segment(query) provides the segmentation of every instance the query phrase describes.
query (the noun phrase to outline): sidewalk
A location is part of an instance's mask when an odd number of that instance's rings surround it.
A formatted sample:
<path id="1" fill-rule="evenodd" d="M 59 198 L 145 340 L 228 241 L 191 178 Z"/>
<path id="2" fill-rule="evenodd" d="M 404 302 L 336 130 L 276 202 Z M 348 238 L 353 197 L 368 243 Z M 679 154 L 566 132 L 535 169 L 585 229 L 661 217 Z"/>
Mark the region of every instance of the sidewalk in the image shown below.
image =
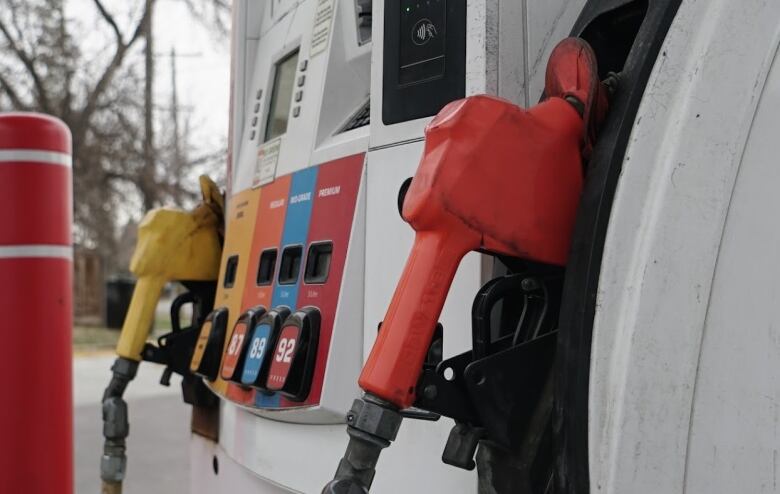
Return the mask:
<path id="1" fill-rule="evenodd" d="M 124 484 L 124 494 L 155 494 L 159 493 L 186 494 L 189 490 L 189 437 L 190 407 L 181 401 L 180 378 L 174 376 L 171 380 L 171 386 L 167 388 L 158 384 L 163 367 L 154 364 L 142 363 L 136 378 L 128 387 L 125 397 L 128 403 L 130 422 L 130 435 L 128 439 L 128 458 L 127 477 Z M 110 369 L 115 357 L 112 351 L 93 354 L 81 354 L 74 359 L 74 401 L 76 494 L 95 494 L 100 493 L 99 465 L 102 448 L 102 431 L 101 400 L 103 391 L 110 378 Z"/>

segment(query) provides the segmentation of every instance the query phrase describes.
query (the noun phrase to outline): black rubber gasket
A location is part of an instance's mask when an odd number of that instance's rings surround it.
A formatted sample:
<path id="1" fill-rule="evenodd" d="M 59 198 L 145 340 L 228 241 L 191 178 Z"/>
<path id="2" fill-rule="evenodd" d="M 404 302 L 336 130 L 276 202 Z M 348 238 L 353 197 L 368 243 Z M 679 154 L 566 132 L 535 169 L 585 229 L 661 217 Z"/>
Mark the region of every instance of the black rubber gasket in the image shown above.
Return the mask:
<path id="1" fill-rule="evenodd" d="M 623 67 L 620 88 L 611 105 L 610 113 L 592 154 L 574 232 L 572 247 L 564 284 L 556 360 L 556 392 L 553 425 L 556 457 L 554 493 L 585 494 L 590 492 L 588 442 L 589 380 L 592 334 L 598 285 L 605 239 L 614 197 L 634 121 L 650 75 L 670 26 L 677 13 L 681 0 L 646 1 L 647 12 Z M 589 28 L 603 14 L 631 3 L 625 0 L 590 0 L 584 8 L 571 34 L 588 38 Z"/>

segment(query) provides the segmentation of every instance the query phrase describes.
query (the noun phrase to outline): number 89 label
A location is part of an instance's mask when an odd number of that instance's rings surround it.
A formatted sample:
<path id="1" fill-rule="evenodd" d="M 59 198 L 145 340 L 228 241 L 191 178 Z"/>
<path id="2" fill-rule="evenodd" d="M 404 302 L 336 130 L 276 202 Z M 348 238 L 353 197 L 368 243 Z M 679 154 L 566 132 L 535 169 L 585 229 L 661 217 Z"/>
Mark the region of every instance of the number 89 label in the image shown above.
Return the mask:
<path id="1" fill-rule="evenodd" d="M 241 378 L 241 383 L 250 385 L 254 384 L 257 379 L 261 369 L 263 360 L 267 352 L 268 342 L 271 330 L 270 324 L 260 324 L 254 330 L 251 341 L 249 343 L 245 360 L 243 372 Z"/>

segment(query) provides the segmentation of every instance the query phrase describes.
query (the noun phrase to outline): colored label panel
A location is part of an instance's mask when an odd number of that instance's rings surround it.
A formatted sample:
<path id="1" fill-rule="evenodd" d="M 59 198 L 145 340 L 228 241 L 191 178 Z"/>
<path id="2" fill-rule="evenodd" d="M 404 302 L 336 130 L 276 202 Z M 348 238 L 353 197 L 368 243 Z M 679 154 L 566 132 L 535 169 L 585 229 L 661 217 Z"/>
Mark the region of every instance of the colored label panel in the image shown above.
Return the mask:
<path id="1" fill-rule="evenodd" d="M 280 256 L 286 247 L 299 245 L 304 249 L 307 240 L 318 168 L 308 168 L 294 174 L 290 190 L 286 219 L 280 247 Z M 274 289 L 272 303 L 274 307 L 284 305 L 295 311 L 298 292 L 301 281 L 302 266 L 299 266 L 297 280 L 295 284 L 284 285 L 277 283 Z"/>
<path id="2" fill-rule="evenodd" d="M 212 327 L 212 321 L 207 321 L 202 324 L 193 354 L 190 365 L 190 372 L 196 372 L 200 366 Z"/>
<path id="3" fill-rule="evenodd" d="M 242 322 L 236 324 L 223 359 L 221 375 L 223 379 L 227 380 L 231 378 L 236 369 L 242 349 L 244 348 L 244 341 L 246 337 L 247 329 L 247 325 Z"/>
<path id="4" fill-rule="evenodd" d="M 251 247 L 260 194 L 260 190 L 249 189 L 233 195 L 229 200 L 226 218 L 226 233 L 222 261 L 215 300 L 215 306 L 225 306 L 228 310 L 228 316 L 227 327 L 230 328 L 226 336 L 225 347 L 231 341 L 232 329 L 242 312 L 241 307 L 247 274 Z M 238 255 L 238 261 L 235 270 L 235 278 L 231 286 L 226 287 L 224 282 L 227 265 L 227 260 Z M 212 386 L 217 393 L 225 394 L 228 385 L 223 379 L 218 379 Z"/>
<path id="5" fill-rule="evenodd" d="M 246 309 L 260 304 L 268 309 L 273 308 L 271 301 L 273 290 L 273 283 L 258 287 L 257 278 L 261 253 L 269 249 L 277 249 L 277 264 L 280 255 L 279 251 L 284 227 L 292 176 L 279 177 L 275 182 L 262 188 L 262 192 L 258 209 L 248 268 L 249 272 L 246 278 L 246 288 L 244 294 L 243 305 Z M 277 272 L 276 267 L 271 280 L 275 281 Z"/>
<path id="6" fill-rule="evenodd" d="M 278 266 L 282 264 L 281 258 L 285 247 L 298 245 L 304 248 L 307 241 L 315 188 L 317 179 L 318 168 L 312 167 L 297 172 L 293 174 L 289 192 L 287 209 L 281 241 L 279 247 L 279 257 Z M 278 283 L 278 272 L 276 273 L 277 282 L 274 286 L 271 307 L 286 306 L 293 312 L 296 308 L 299 287 L 302 281 L 302 266 L 298 267 L 297 283 L 283 285 Z M 266 408 L 278 408 L 281 402 L 281 396 L 277 394 L 271 395 L 257 394 L 255 405 Z"/>
<path id="7" fill-rule="evenodd" d="M 318 307 L 322 316 L 316 362 L 309 394 L 304 403 L 288 401 L 285 397 L 281 401 L 280 407 L 295 407 L 316 405 L 320 401 L 336 313 L 356 205 L 363 169 L 364 155 L 360 154 L 341 159 L 322 165 L 319 170 L 307 242 L 307 246 L 320 241 L 332 241 L 333 247 L 328 276 L 323 284 L 302 284 L 296 306 L 301 307 L 310 305 Z"/>
<path id="8" fill-rule="evenodd" d="M 267 382 L 267 388 L 276 391 L 281 390 L 284 386 L 290 371 L 291 365 L 298 350 L 300 330 L 297 326 L 286 326 L 282 330 L 278 339 L 269 371 Z"/>
<path id="9" fill-rule="evenodd" d="M 260 324 L 255 328 L 246 354 L 244 367 L 241 379 L 242 383 L 249 385 L 254 383 L 258 377 L 264 359 L 268 351 L 269 344 L 269 340 L 271 333 L 271 326 L 267 324 Z"/>
<path id="10" fill-rule="evenodd" d="M 290 185 L 292 176 L 279 177 L 275 182 L 261 188 L 256 217 L 246 277 L 242 303 L 242 311 L 260 305 L 270 310 L 273 285 L 258 286 L 257 277 L 261 252 L 270 249 L 278 249 L 283 230 Z M 245 389 L 231 382 L 227 390 L 227 398 L 243 404 L 254 404 L 256 393 L 254 389 Z"/>

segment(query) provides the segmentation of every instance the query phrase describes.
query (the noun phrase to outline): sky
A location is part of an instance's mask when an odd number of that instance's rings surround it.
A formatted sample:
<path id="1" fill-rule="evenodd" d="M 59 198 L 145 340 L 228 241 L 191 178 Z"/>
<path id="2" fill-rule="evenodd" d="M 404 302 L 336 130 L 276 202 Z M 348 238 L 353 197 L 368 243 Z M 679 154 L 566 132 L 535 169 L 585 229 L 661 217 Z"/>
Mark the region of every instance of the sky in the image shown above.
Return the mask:
<path id="1" fill-rule="evenodd" d="M 185 119 L 189 117 L 190 141 L 198 148 L 183 151 L 191 158 L 201 156 L 227 147 L 228 140 L 230 64 L 230 34 L 222 36 L 195 19 L 182 0 L 157 0 L 154 21 L 155 43 L 154 51 L 156 55 L 154 99 L 157 110 L 157 133 L 161 135 L 160 126 L 170 122 L 170 114 L 172 87 L 170 49 L 175 48 L 177 55 L 177 76 L 178 100 L 181 113 L 180 128 L 183 133 Z M 99 17 L 93 0 L 66 0 L 67 15 L 78 23 L 78 32 L 82 33 L 80 48 L 100 60 L 105 60 L 105 56 L 114 43 L 108 43 L 106 36 L 113 36 Z M 132 27 L 139 17 L 142 0 L 102 0 L 105 7 L 115 18 L 127 39 Z M 128 195 L 122 205 L 116 209 L 117 223 L 121 225 L 139 221 L 143 215 L 139 197 Z M 225 183 L 226 159 L 220 169 L 205 171 L 219 183 Z M 133 54 L 136 63 L 142 64 L 143 40 L 139 40 Z M 198 168 L 190 172 L 191 188 L 197 188 L 197 176 L 206 170 Z M 101 25 L 101 29 L 89 29 L 96 25 Z M 229 13 L 226 18 L 229 23 Z"/>
<path id="2" fill-rule="evenodd" d="M 227 141 L 228 123 L 229 118 L 230 46 L 229 36 L 222 39 L 192 19 L 189 12 L 182 2 L 171 0 L 160 0 L 157 6 L 155 22 L 156 47 L 155 52 L 168 54 L 173 46 L 179 55 L 195 55 L 178 57 L 177 64 L 178 93 L 181 106 L 192 107 L 193 141 L 198 142 L 215 143 L 215 147 Z M 170 57 L 160 57 L 157 61 L 157 75 L 155 96 L 160 104 L 170 101 L 171 85 Z"/>
<path id="3" fill-rule="evenodd" d="M 215 149 L 226 146 L 229 116 L 230 46 L 229 35 L 223 37 L 210 30 L 194 18 L 183 2 L 176 0 L 157 0 L 154 23 L 156 60 L 155 105 L 163 112 L 170 107 L 172 86 L 170 53 L 172 48 L 181 56 L 177 57 L 177 81 L 179 105 L 189 114 L 191 126 L 192 140 L 207 149 Z M 76 18 L 83 28 L 82 46 L 97 53 L 105 48 L 105 31 L 89 30 L 89 26 L 98 22 L 93 0 L 67 0 L 68 15 Z M 130 19 L 137 18 L 138 6 L 142 5 L 142 0 L 103 0 L 104 5 L 115 17 L 125 32 L 129 33 Z M 136 48 L 138 54 L 143 46 L 142 39 Z M 158 114 L 159 120 L 164 120 L 167 114 Z"/>

